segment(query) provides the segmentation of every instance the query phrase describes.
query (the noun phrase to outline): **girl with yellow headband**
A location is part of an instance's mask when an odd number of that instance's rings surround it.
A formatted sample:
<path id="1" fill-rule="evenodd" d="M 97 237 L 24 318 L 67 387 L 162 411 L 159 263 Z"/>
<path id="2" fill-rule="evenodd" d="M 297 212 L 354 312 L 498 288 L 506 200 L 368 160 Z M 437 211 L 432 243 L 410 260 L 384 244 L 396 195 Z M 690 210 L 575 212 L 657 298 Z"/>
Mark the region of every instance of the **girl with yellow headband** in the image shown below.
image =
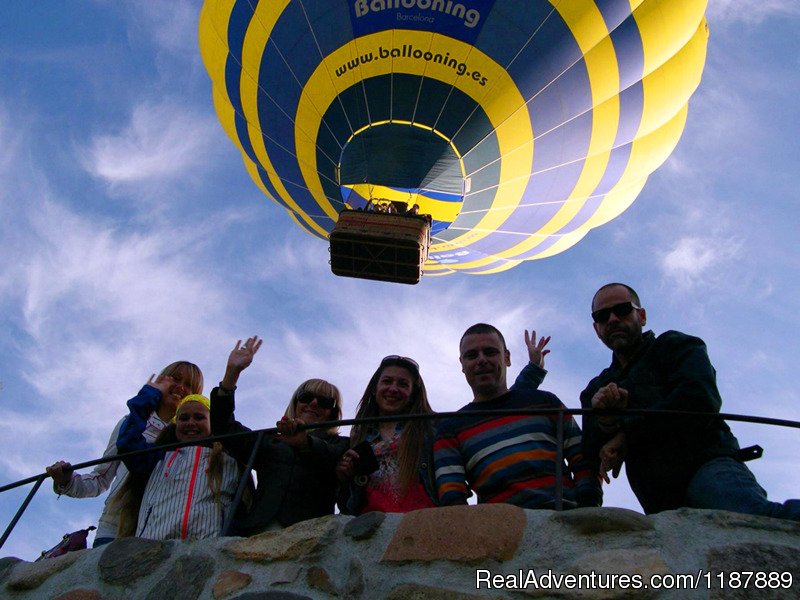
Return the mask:
<path id="1" fill-rule="evenodd" d="M 60 460 L 45 469 L 53 480 L 53 488 L 56 494 L 77 498 L 95 497 L 110 490 L 98 523 L 93 548 L 115 540 L 119 526 L 119 510 L 116 498 L 128 476 L 128 470 L 120 460 L 114 460 L 98 465 L 91 471 L 84 473 L 74 473 L 69 462 Z M 147 418 L 143 434 L 147 442 L 153 442 L 173 418 L 179 401 L 187 395 L 203 393 L 203 374 L 196 364 L 186 361 L 176 361 L 166 366 L 157 377 L 151 377 L 151 381 L 140 390 L 139 394 L 150 397 L 152 409 Z M 103 457 L 111 457 L 117 454 L 116 443 L 120 428 L 127 417 L 122 417 L 112 432 Z"/>
<path id="2" fill-rule="evenodd" d="M 132 475 L 120 497 L 121 513 L 119 537 L 133 535 L 150 539 L 201 539 L 219 535 L 225 514 L 231 503 L 239 480 L 239 469 L 235 460 L 225 453 L 219 443 L 206 444 L 202 441 L 211 435 L 209 399 L 199 394 L 192 394 L 184 397 L 178 404 L 175 417 L 152 445 L 143 437 L 144 417 L 151 408 L 150 404 L 138 396 L 128 402 L 130 413 L 122 427 L 117 442 L 118 452 L 123 453 L 177 441 L 198 443 L 164 452 L 153 452 L 123 459 Z M 159 388 L 159 382 L 151 380 L 150 385 Z"/>

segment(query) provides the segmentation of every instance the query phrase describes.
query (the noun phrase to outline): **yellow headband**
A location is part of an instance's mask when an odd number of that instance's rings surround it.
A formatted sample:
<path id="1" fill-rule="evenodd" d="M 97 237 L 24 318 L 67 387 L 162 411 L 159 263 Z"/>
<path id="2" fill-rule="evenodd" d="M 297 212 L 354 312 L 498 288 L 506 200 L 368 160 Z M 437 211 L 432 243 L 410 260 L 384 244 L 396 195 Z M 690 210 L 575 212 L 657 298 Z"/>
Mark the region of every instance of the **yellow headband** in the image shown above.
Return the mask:
<path id="1" fill-rule="evenodd" d="M 200 394 L 190 394 L 181 399 L 177 406 L 175 415 L 172 420 L 174 422 L 176 421 L 178 413 L 184 404 L 190 402 L 197 402 L 201 404 L 205 407 L 210 411 L 210 400 L 206 397 Z"/>

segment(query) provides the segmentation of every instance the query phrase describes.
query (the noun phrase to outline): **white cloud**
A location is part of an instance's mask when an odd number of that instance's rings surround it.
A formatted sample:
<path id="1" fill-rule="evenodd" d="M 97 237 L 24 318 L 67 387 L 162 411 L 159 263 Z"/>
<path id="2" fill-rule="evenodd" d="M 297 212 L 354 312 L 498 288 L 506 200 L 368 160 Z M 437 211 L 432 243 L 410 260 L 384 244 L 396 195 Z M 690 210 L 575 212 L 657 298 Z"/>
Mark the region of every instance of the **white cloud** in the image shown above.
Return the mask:
<path id="1" fill-rule="evenodd" d="M 661 268 L 666 276 L 682 287 L 690 287 L 698 283 L 717 279 L 717 273 L 724 264 L 737 257 L 740 250 L 740 244 L 733 240 L 719 236 L 717 237 L 709 236 L 707 237 L 685 237 L 678 240 L 675 244 L 661 259 Z"/>
<path id="2" fill-rule="evenodd" d="M 731 22 L 743 22 L 747 24 L 758 24 L 769 18 L 776 18 L 800 15 L 800 6 L 796 0 L 710 0 L 708 6 L 707 13 L 710 19 Z"/>
<path id="3" fill-rule="evenodd" d="M 161 104 L 141 103 L 134 108 L 128 125 L 118 133 L 97 135 L 93 137 L 84 159 L 85 168 L 94 176 L 106 180 L 109 184 L 149 181 L 182 175 L 189 169 L 202 165 L 206 160 L 213 141 L 218 137 L 218 126 L 212 116 L 198 114 L 179 104 Z"/>
<path id="4" fill-rule="evenodd" d="M 200 3 L 192 0 L 148 0 L 148 2 L 129 3 L 127 7 L 135 21 L 138 21 L 162 49 L 172 52 L 186 54 L 197 54 L 197 28 Z"/>

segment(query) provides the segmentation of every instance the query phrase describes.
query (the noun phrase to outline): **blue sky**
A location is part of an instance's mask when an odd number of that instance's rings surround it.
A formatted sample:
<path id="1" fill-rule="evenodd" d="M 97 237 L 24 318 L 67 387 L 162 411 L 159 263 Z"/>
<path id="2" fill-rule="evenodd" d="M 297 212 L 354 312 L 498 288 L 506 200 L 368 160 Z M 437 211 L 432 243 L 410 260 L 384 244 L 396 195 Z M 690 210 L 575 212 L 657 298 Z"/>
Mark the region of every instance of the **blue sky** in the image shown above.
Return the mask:
<path id="1" fill-rule="evenodd" d="M 800 8 L 795 0 L 711 0 L 707 13 L 711 35 L 703 81 L 691 102 L 687 125 L 679 146 L 627 212 L 557 257 L 526 263 L 501 275 L 430 277 L 413 287 L 333 277 L 329 270 L 327 244 L 303 232 L 257 190 L 216 119 L 195 38 L 200 1 L 71 2 L 11 0 L 0 10 L 0 483 L 32 476 L 59 458 L 79 462 L 99 457 L 115 422 L 126 412 L 125 403 L 154 372 L 178 358 L 197 362 L 206 374 L 206 393 L 222 376 L 227 355 L 236 340 L 256 333 L 266 340 L 252 367 L 241 377 L 238 400 L 240 420 L 255 428 L 273 425 L 297 384 L 310 377 L 328 378 L 342 389 L 348 418 L 382 355 L 403 354 L 419 360 L 433 407 L 442 411 L 457 409 L 472 398 L 457 361 L 458 339 L 465 328 L 478 320 L 495 323 L 506 335 L 512 354 L 512 378 L 524 364 L 523 328 L 553 335 L 545 387 L 574 408 L 585 383 L 611 360 L 592 331 L 588 303 L 598 285 L 617 279 L 638 289 L 653 330 L 678 329 L 704 337 L 717 372 L 725 411 L 800 420 L 794 361 L 800 354 L 800 311 L 797 240 L 800 107 Z M 45 485 L 0 553 L 31 560 L 65 533 L 95 523 L 103 501 L 58 498 Z M 796 458 L 798 431 L 734 423 L 741 444 L 761 443 L 766 456 L 750 466 L 774 500 L 800 496 Z M 606 505 L 639 508 L 623 477 L 606 489 Z M 28 490 L 0 493 L 2 528 L 6 527 Z"/>

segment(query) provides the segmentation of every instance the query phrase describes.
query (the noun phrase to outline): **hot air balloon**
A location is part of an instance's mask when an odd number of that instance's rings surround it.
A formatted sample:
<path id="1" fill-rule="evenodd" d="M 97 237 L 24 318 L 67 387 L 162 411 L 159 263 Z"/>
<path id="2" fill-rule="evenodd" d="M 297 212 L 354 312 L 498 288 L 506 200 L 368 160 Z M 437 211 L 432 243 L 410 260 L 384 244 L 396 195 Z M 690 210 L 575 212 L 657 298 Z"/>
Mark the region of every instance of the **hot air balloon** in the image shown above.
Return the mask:
<path id="1" fill-rule="evenodd" d="M 509 269 L 523 261 L 546 258 L 572 247 L 591 229 L 613 220 L 635 200 L 649 176 L 671 154 L 684 128 L 688 101 L 701 79 L 707 43 L 704 0 L 206 0 L 200 16 L 198 44 L 212 83 L 214 105 L 223 128 L 240 151 L 246 168 L 258 187 L 311 235 L 327 239 L 342 215 L 363 220 L 375 203 L 411 209 L 429 217 L 427 227 L 409 236 L 431 236 L 423 266 L 426 276 L 452 273 L 489 274 Z"/>

